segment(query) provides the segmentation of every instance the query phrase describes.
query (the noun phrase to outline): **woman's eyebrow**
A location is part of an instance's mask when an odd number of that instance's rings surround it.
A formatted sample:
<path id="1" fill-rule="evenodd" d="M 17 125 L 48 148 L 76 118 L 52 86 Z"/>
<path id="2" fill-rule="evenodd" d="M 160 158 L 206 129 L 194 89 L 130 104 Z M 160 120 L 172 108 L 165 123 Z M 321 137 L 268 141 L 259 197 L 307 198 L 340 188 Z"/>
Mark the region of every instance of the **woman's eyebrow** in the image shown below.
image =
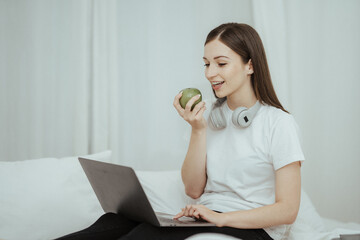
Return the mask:
<path id="1" fill-rule="evenodd" d="M 231 59 L 229 57 L 225 56 L 217 56 L 213 58 L 214 60 L 220 58 L 224 57 L 222 58 L 226 58 Z M 205 60 L 207 60 L 207 58 L 205 57 L 202 58 Z"/>

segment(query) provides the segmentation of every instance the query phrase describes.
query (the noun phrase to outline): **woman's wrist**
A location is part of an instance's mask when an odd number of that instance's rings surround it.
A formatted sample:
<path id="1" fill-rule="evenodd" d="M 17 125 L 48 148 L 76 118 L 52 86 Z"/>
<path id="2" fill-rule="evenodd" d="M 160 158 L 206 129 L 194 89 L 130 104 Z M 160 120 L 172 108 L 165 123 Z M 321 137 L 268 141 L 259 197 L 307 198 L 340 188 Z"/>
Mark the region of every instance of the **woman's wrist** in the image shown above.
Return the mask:
<path id="1" fill-rule="evenodd" d="M 193 126 L 192 130 L 192 134 L 201 135 L 205 134 L 206 132 L 206 128 L 194 128 Z"/>
<path id="2" fill-rule="evenodd" d="M 220 216 L 218 223 L 216 225 L 219 227 L 226 227 L 228 223 L 228 221 L 229 215 L 226 213 L 220 213 L 219 212 Z"/>

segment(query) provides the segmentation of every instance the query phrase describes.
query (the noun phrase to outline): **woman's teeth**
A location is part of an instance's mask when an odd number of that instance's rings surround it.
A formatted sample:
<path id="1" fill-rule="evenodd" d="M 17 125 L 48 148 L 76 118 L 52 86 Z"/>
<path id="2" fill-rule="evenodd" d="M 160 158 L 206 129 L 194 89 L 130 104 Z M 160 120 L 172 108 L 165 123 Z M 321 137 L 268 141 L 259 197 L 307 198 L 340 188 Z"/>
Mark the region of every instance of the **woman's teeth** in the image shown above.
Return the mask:
<path id="1" fill-rule="evenodd" d="M 212 85 L 216 85 L 221 84 L 225 81 L 222 81 L 218 82 L 212 82 Z"/>
<path id="2" fill-rule="evenodd" d="M 212 82 L 211 85 L 212 83 L 212 87 L 214 90 L 218 90 L 223 86 L 221 85 L 225 82 L 223 81 L 221 82 Z"/>

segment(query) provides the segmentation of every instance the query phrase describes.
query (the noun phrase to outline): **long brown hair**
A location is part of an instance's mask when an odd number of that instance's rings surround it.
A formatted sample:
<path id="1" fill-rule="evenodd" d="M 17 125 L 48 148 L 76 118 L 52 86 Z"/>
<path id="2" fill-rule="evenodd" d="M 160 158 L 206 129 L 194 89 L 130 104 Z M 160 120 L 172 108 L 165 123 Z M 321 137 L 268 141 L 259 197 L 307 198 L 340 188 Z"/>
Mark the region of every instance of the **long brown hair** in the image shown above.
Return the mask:
<path id="1" fill-rule="evenodd" d="M 247 24 L 233 23 L 226 23 L 217 27 L 210 32 L 207 37 L 204 45 L 211 41 L 217 39 L 226 45 L 240 56 L 244 63 L 248 63 L 251 58 L 254 73 L 251 76 L 251 83 L 255 93 L 256 98 L 258 99 L 260 103 L 265 103 L 271 106 L 273 106 L 287 112 L 283 107 L 278 99 L 273 86 L 265 52 L 261 39 L 256 30 Z M 215 96 L 217 99 L 215 106 L 221 105 L 226 99 L 226 97 L 222 98 L 218 98 L 214 92 Z"/>

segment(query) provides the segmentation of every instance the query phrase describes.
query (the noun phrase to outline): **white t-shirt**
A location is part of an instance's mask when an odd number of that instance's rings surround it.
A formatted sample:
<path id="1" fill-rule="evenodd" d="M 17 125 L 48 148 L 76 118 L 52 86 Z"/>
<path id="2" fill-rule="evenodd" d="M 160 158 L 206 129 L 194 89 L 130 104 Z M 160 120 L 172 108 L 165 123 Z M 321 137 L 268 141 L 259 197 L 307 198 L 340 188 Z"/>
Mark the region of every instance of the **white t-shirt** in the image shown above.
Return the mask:
<path id="1" fill-rule="evenodd" d="M 208 127 L 207 132 L 207 183 L 203 195 L 199 198 L 198 203 L 204 205 L 210 209 L 224 212 L 253 209 L 275 203 L 275 171 L 295 161 L 304 161 L 304 157 L 300 143 L 298 127 L 292 115 L 285 112 L 280 109 L 267 105 L 262 105 L 253 120 L 250 126 L 246 128 L 236 128 L 231 121 L 232 111 L 228 106 L 226 101 L 221 107 L 227 121 L 227 128 L 220 130 L 213 130 Z M 281 239 L 286 235 L 289 230 L 288 224 L 264 229 L 273 239 Z"/>

